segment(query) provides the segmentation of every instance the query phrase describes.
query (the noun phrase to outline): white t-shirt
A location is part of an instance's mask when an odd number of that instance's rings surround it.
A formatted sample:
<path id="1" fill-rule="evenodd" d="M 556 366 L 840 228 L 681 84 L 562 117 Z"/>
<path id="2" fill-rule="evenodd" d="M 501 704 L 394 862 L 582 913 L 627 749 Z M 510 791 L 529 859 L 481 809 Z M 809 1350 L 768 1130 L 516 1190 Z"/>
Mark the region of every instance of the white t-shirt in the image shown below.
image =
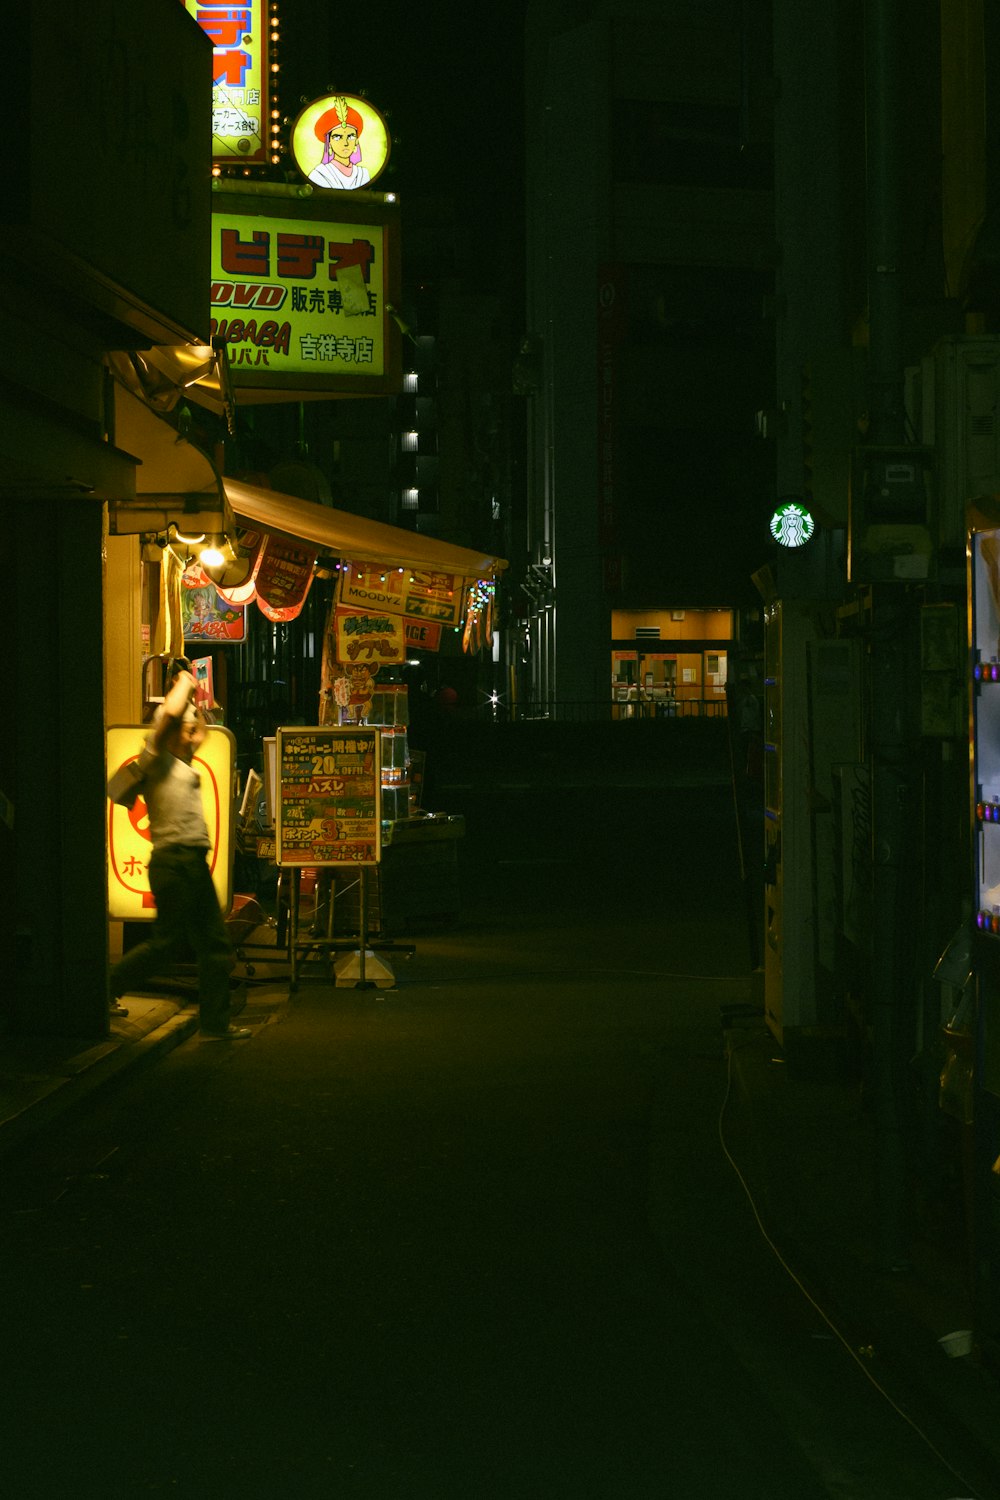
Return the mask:
<path id="1" fill-rule="evenodd" d="M 154 849 L 180 845 L 209 848 L 211 844 L 203 810 L 199 776 L 194 768 L 162 748 L 158 754 L 153 751 L 151 736 L 147 743 L 146 753 L 154 756 L 147 768 L 143 792 L 150 818 L 150 832 Z M 153 721 L 155 728 L 163 710 L 158 709 Z"/>

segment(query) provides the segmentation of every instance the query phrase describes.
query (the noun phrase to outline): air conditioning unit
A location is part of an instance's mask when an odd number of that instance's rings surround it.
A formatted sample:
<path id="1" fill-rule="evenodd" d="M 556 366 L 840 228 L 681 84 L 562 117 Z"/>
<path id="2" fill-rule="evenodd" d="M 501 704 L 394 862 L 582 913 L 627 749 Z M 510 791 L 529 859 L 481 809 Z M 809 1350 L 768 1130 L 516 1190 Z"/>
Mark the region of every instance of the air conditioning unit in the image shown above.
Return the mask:
<path id="1" fill-rule="evenodd" d="M 954 553 L 955 566 L 963 571 L 967 501 L 1000 491 L 1000 335 L 973 335 L 940 339 L 931 354 L 906 372 L 906 407 L 917 442 L 934 450 L 938 501 L 937 541 L 939 546 Z"/>
<path id="2" fill-rule="evenodd" d="M 932 451 L 924 445 L 866 447 L 856 449 L 852 458 L 849 509 L 848 577 L 853 584 L 924 581 L 933 576 L 936 562 L 936 509 Z"/>

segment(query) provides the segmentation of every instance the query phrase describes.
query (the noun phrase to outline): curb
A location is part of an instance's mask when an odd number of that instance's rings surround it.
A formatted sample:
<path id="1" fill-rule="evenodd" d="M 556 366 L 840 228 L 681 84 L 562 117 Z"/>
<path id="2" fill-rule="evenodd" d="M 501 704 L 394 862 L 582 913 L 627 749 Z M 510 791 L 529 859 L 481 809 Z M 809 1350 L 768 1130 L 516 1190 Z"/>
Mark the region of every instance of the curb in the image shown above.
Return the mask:
<path id="1" fill-rule="evenodd" d="M 125 1041 L 99 1058 L 81 1073 L 65 1077 L 55 1089 L 27 1105 L 0 1125 L 0 1158 L 29 1138 L 40 1133 L 75 1109 L 98 1089 L 113 1083 L 131 1069 L 150 1065 L 171 1051 L 198 1029 L 198 1009 L 195 1004 L 180 1011 L 154 1030 L 134 1041 Z"/>

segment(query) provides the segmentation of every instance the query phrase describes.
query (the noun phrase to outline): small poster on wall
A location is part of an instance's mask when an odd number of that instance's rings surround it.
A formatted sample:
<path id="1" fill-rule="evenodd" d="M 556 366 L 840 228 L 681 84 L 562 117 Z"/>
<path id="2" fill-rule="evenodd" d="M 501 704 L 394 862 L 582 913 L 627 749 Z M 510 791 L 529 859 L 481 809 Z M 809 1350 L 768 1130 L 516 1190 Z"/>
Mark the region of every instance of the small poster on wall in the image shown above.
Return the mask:
<path id="1" fill-rule="evenodd" d="M 198 643 L 210 642 L 217 645 L 240 644 L 246 640 L 246 609 L 230 603 L 221 596 L 213 584 L 208 582 L 203 585 L 192 587 L 185 585 L 181 591 L 181 621 L 185 642 Z"/>

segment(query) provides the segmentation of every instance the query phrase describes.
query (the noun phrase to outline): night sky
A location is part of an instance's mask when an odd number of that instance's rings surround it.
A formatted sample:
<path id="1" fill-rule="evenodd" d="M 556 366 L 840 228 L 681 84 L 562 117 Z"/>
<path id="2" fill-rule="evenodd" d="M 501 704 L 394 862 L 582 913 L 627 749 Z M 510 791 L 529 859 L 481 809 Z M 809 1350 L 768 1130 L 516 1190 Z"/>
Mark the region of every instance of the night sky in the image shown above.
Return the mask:
<path id="1" fill-rule="evenodd" d="M 523 3 L 478 7 L 438 1 L 434 5 L 376 4 L 346 11 L 315 0 L 284 0 L 281 9 L 281 109 L 292 119 L 307 102 L 331 90 L 362 94 L 387 117 L 394 142 L 390 168 L 375 186 L 400 192 L 405 221 L 406 194 L 423 192 L 452 194 L 465 202 L 480 231 L 478 243 L 488 250 L 491 231 L 508 234 L 512 216 L 519 220 L 523 203 Z"/>

